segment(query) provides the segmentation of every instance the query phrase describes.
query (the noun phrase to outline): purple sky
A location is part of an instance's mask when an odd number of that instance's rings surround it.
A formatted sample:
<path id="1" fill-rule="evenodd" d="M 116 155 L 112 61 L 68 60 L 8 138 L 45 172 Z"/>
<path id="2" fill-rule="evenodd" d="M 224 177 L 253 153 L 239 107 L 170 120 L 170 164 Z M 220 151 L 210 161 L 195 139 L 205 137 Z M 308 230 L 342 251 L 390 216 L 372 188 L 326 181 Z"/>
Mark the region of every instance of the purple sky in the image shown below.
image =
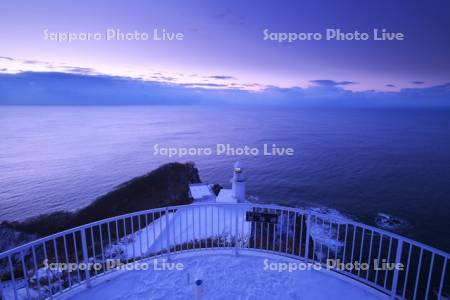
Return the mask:
<path id="1" fill-rule="evenodd" d="M 0 73 L 12 74 L 21 71 L 44 71 L 89 74 L 117 75 L 154 81 L 208 88 L 226 87 L 253 90 L 262 90 L 268 87 L 291 88 L 337 87 L 354 92 L 373 90 L 383 92 L 399 92 L 403 89 L 440 86 L 450 82 L 450 4 L 449 0 L 423 1 L 394 1 L 390 0 L 366 1 L 261 1 L 94 1 L 87 2 L 67 1 L 10 1 L 0 3 Z M 300 41 L 289 43 L 263 40 L 263 31 L 266 27 L 271 32 L 323 32 L 328 28 L 339 28 L 346 32 L 360 31 L 372 33 L 375 28 L 404 33 L 405 41 Z M 153 33 L 153 29 L 184 33 L 184 41 L 84 41 L 62 42 L 44 40 L 44 30 L 54 33 L 61 32 L 104 32 L 109 28 L 117 28 L 123 32 L 137 31 Z"/>

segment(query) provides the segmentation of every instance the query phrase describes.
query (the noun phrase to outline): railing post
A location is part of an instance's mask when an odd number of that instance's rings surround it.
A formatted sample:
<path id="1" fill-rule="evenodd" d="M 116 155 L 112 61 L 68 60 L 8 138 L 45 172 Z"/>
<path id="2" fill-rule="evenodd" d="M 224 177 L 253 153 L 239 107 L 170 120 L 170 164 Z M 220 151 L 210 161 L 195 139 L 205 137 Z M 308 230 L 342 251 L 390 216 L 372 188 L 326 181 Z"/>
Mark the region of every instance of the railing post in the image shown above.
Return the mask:
<path id="1" fill-rule="evenodd" d="M 86 284 L 88 288 L 91 287 L 90 280 L 89 263 L 87 247 L 87 243 L 85 231 L 85 228 L 82 228 L 80 232 L 81 232 L 82 251 L 83 259 L 83 263 L 85 264 L 85 268 Z"/>
<path id="2" fill-rule="evenodd" d="M 238 250 L 239 246 L 238 245 L 239 241 L 238 226 L 239 228 L 238 223 L 239 209 L 235 208 L 234 207 L 235 215 L 235 237 L 234 235 L 235 243 L 235 255 L 238 255 Z"/>
<path id="3" fill-rule="evenodd" d="M 167 255 L 169 261 L 170 259 L 170 240 L 169 233 L 170 235 L 169 224 L 168 214 L 169 212 L 167 206 L 165 209 L 165 217 L 166 223 L 165 230 L 166 234 L 167 248 Z"/>
<path id="4" fill-rule="evenodd" d="M 12 254 L 8 256 L 8 261 L 11 278 L 11 281 L 14 294 L 14 299 L 18 299 L 17 289 L 16 285 L 16 281 L 14 273 L 14 269 L 11 257 Z"/>
<path id="5" fill-rule="evenodd" d="M 397 291 L 398 281 L 399 271 L 398 267 L 397 267 L 401 260 L 401 257 L 403 245 L 403 241 L 399 239 L 398 240 L 397 249 L 396 253 L 395 262 L 394 274 L 393 279 L 391 293 L 391 299 L 395 299 L 397 295 Z"/>
<path id="6" fill-rule="evenodd" d="M 3 284 L 1 280 L 1 277 L 0 279 L 0 300 L 5 300 L 4 294 L 3 293 Z"/>
<path id="7" fill-rule="evenodd" d="M 309 262 L 309 246 L 310 230 L 311 220 L 311 216 L 308 212 L 306 215 L 306 230 L 305 247 L 305 257 L 307 262 Z"/>

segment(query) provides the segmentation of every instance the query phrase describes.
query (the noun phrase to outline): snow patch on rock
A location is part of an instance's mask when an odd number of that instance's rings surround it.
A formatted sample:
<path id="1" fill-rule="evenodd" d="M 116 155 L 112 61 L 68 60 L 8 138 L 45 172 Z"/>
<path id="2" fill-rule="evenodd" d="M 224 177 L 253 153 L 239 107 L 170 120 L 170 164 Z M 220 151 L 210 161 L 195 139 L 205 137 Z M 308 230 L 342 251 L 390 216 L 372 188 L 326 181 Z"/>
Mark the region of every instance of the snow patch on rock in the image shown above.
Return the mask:
<path id="1" fill-rule="evenodd" d="M 411 224 L 407 221 L 403 219 L 384 213 L 378 213 L 375 218 L 375 223 L 376 223 L 378 227 L 392 231 L 401 231 L 411 227 Z"/>

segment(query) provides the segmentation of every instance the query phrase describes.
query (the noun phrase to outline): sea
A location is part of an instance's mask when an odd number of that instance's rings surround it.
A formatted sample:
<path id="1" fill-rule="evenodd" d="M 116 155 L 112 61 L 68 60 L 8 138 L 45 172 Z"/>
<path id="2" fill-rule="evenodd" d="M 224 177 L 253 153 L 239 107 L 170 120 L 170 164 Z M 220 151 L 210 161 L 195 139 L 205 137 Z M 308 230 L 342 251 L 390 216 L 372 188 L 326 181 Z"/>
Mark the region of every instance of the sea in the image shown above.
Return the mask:
<path id="1" fill-rule="evenodd" d="M 450 108 L 298 108 L 223 106 L 4 106 L 0 110 L 0 221 L 20 220 L 59 210 L 74 210 L 82 208 L 123 182 L 144 174 L 167 162 L 195 162 L 203 182 L 220 184 L 229 188 L 234 162 L 241 161 L 247 182 L 247 193 L 251 201 L 314 209 L 394 231 L 444 250 L 450 251 Z"/>

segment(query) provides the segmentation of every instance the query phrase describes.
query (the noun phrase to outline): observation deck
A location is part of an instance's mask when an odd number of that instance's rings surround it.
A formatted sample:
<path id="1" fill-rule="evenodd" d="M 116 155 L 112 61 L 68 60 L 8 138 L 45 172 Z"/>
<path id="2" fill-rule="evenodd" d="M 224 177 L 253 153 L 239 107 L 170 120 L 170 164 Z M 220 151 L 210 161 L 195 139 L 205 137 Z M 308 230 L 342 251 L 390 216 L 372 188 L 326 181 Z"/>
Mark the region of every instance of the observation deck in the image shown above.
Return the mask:
<path id="1" fill-rule="evenodd" d="M 142 299 L 221 299 L 225 298 L 270 299 L 446 299 L 450 289 L 449 253 L 431 247 L 396 234 L 363 224 L 303 209 L 246 203 L 225 203 L 212 202 L 153 209 L 110 218 L 61 232 L 0 253 L 1 280 L 0 285 L 1 299 L 42 299 L 47 298 L 70 299 Z"/>

